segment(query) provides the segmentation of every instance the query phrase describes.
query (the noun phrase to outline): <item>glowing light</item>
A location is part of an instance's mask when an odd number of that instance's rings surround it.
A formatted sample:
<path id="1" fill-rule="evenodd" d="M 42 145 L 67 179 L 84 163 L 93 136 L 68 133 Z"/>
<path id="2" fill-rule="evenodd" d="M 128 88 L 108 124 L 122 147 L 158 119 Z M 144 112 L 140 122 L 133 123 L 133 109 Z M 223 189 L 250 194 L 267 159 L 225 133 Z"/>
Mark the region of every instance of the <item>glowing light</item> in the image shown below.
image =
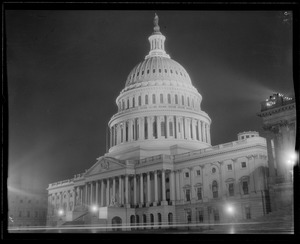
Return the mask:
<path id="1" fill-rule="evenodd" d="M 235 211 L 233 206 L 231 204 L 227 204 L 229 205 L 226 205 L 226 212 L 231 215 L 234 214 Z"/>
<path id="2" fill-rule="evenodd" d="M 61 208 L 58 212 L 58 215 L 61 216 L 65 213 L 64 212 Z"/>
<path id="3" fill-rule="evenodd" d="M 98 206 L 97 205 L 93 205 L 92 207 L 91 205 L 91 211 L 93 212 L 97 212 L 98 210 Z"/>
<path id="4" fill-rule="evenodd" d="M 296 164 L 298 157 L 298 156 L 297 152 L 293 151 L 289 153 L 288 152 L 288 157 L 286 163 L 287 161 L 288 166 L 294 166 Z"/>

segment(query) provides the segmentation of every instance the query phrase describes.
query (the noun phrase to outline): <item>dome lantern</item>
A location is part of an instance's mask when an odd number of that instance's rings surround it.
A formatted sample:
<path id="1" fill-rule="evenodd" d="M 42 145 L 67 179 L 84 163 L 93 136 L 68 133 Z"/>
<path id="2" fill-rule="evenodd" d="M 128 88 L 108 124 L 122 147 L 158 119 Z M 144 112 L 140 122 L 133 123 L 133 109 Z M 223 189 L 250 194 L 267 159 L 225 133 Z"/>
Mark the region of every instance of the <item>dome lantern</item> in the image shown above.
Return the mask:
<path id="1" fill-rule="evenodd" d="M 164 43 L 166 39 L 166 37 L 160 32 L 160 28 L 158 24 L 158 21 L 159 19 L 156 13 L 155 12 L 154 22 L 153 20 L 154 26 L 154 31 L 153 33 L 148 39 L 150 43 L 150 50 L 149 54 L 144 58 L 147 59 L 151 57 L 159 56 L 169 58 L 171 57 L 165 52 Z"/>

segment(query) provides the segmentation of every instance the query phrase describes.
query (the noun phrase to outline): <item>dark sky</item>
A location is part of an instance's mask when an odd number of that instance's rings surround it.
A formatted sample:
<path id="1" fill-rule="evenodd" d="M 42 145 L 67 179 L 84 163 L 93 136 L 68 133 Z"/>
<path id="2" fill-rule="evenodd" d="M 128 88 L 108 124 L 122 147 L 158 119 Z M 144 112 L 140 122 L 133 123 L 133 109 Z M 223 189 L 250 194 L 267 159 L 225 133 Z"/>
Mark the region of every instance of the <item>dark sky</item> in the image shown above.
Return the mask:
<path id="1" fill-rule="evenodd" d="M 45 189 L 50 183 L 71 178 L 76 174 L 83 172 L 96 162 L 96 158 L 103 155 L 106 150 L 106 130 L 108 122 L 113 114 L 117 112 L 116 98 L 124 87 L 127 76 L 135 65 L 144 59 L 149 50 L 148 38 L 153 30 L 153 19 L 155 11 L 100 11 L 6 10 L 8 92 L 9 98 L 9 184 L 20 184 L 24 187 Z M 157 11 L 161 31 L 167 38 L 165 45 L 167 53 L 187 70 L 194 85 L 203 97 L 202 108 L 212 119 L 211 129 L 212 145 L 235 141 L 239 132 L 253 130 L 261 132 L 261 120 L 256 114 L 260 109 L 260 102 L 276 92 L 292 95 L 294 91 L 292 67 L 292 30 L 290 22 L 283 21 L 283 11 Z"/>

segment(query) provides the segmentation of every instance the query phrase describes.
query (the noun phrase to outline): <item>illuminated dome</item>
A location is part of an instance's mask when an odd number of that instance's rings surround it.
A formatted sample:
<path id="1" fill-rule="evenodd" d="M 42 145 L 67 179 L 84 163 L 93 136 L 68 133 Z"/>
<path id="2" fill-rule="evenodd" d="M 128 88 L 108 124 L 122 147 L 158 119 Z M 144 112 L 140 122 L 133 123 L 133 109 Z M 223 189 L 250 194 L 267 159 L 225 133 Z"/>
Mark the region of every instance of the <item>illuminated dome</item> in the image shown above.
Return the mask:
<path id="1" fill-rule="evenodd" d="M 184 68 L 177 62 L 171 59 L 165 50 L 164 45 L 166 37 L 160 32 L 158 24 L 158 16 L 156 15 L 154 19 L 154 31 L 148 39 L 150 43 L 150 51 L 143 61 L 137 64 L 128 75 L 124 89 L 120 93 L 116 100 L 118 111 L 111 119 L 108 124 L 110 129 L 110 148 L 107 156 L 113 157 L 119 159 L 138 159 L 160 154 L 172 154 L 205 148 L 211 146 L 210 135 L 210 128 L 211 120 L 207 113 L 201 110 L 202 96 L 192 84 L 190 77 Z"/>
<path id="2" fill-rule="evenodd" d="M 174 85 L 183 86 L 190 86 L 192 85 L 190 77 L 186 71 L 179 63 L 175 61 L 170 58 L 159 56 L 153 56 L 146 59 L 135 66 L 128 76 L 126 83 L 126 87 L 137 84 L 137 83 L 141 83 L 141 85 L 150 85 L 152 81 L 163 81 L 166 83 L 170 82 Z"/>

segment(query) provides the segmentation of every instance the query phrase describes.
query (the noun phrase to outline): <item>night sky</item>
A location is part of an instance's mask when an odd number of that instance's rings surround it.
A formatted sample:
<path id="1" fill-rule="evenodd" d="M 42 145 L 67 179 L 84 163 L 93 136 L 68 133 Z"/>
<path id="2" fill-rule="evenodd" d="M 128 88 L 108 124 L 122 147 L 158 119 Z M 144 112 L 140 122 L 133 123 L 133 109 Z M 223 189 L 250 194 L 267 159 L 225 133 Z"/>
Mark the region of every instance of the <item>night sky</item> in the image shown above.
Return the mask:
<path id="1" fill-rule="evenodd" d="M 292 96 L 294 92 L 292 54 L 293 56 L 291 22 L 284 20 L 284 11 L 118 11 L 106 10 L 102 11 L 82 10 L 75 11 L 35 10 L 7 10 L 5 14 L 6 18 L 7 58 L 9 126 L 9 184 L 38 189 L 46 189 L 49 183 L 72 178 L 75 174 L 82 173 L 96 162 L 96 158 L 106 153 L 106 129 L 111 116 L 117 112 L 115 100 L 125 85 L 126 78 L 135 65 L 144 59 L 150 48 L 148 37 L 152 34 L 154 13 L 158 13 L 161 32 L 166 36 L 165 46 L 167 53 L 187 70 L 195 87 L 203 97 L 202 108 L 212 119 L 211 130 L 212 144 L 215 145 L 237 140 L 237 133 L 252 130 L 262 132 L 262 121 L 256 114 L 260 109 L 260 103 L 277 91 Z"/>

